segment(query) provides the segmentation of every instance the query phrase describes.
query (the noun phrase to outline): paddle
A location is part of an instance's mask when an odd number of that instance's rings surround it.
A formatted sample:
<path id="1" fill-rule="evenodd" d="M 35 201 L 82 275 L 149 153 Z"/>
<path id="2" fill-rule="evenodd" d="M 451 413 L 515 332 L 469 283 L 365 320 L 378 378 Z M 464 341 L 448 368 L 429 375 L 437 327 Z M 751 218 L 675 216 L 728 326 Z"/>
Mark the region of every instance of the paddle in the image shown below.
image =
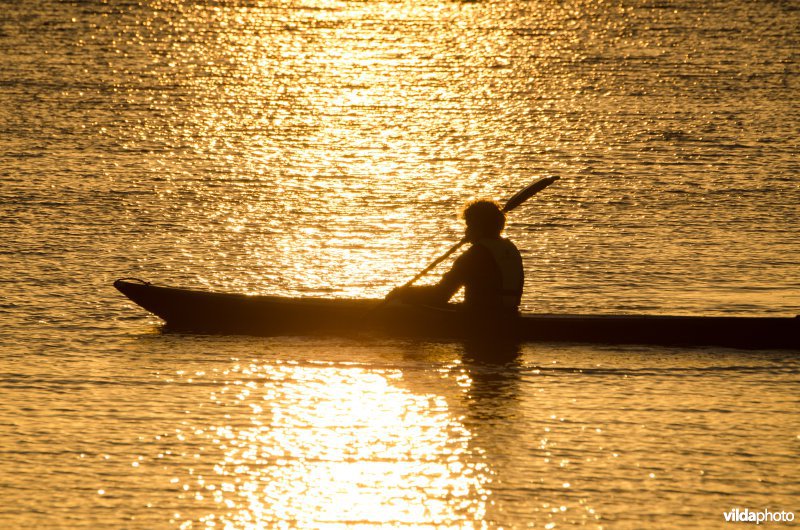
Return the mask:
<path id="1" fill-rule="evenodd" d="M 504 213 L 508 213 L 522 204 L 531 197 L 552 184 L 560 178 L 557 175 L 550 177 L 544 177 L 528 186 L 517 193 L 510 198 L 500 210 Z M 408 287 L 425 275 L 457 250 L 467 242 L 467 237 L 463 238 L 446 252 L 434 261 L 410 280 L 403 285 L 402 288 Z"/>

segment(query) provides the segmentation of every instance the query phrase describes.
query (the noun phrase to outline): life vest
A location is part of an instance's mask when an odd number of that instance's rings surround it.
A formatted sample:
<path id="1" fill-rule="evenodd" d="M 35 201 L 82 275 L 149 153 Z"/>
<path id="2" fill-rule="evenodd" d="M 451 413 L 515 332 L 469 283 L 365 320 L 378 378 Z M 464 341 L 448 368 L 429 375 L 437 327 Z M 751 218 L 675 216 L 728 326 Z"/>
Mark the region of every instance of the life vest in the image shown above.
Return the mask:
<path id="1" fill-rule="evenodd" d="M 479 239 L 475 244 L 489 250 L 500 272 L 501 278 L 501 290 L 500 295 L 503 307 L 514 308 L 519 306 L 523 290 L 524 278 L 524 272 L 521 254 L 515 245 L 506 238 Z"/>

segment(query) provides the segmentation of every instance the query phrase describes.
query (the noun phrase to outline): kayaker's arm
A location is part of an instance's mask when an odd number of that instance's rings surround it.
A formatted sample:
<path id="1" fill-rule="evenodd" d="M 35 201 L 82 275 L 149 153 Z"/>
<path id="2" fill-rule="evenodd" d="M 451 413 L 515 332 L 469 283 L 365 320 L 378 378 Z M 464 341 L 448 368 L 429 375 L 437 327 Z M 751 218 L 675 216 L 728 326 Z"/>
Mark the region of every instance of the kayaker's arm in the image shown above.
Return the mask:
<path id="1" fill-rule="evenodd" d="M 414 305 L 440 306 L 446 304 L 452 295 L 448 296 L 441 290 L 439 284 L 435 285 L 413 286 L 400 287 L 395 289 L 387 295 L 386 300 L 399 302 Z"/>
<path id="2" fill-rule="evenodd" d="M 445 305 L 457 293 L 460 288 L 465 286 L 476 270 L 480 270 L 480 260 L 487 257 L 481 255 L 481 248 L 473 246 L 457 259 L 450 270 L 444 274 L 441 280 L 436 285 L 416 286 L 404 286 L 395 289 L 387 295 L 386 300 L 418 305 L 430 305 L 434 306 Z"/>

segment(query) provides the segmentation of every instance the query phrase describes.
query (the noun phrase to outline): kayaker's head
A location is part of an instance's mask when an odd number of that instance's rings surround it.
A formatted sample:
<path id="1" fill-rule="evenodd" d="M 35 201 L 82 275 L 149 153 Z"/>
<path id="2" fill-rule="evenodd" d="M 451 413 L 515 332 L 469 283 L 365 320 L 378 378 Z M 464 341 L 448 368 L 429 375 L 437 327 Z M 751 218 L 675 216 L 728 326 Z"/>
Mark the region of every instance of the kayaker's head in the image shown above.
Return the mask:
<path id="1" fill-rule="evenodd" d="M 469 242 L 474 242 L 480 239 L 487 238 L 496 238 L 500 236 L 505 225 L 505 215 L 497 204 L 492 201 L 486 200 L 478 200 L 468 204 L 465 208 L 462 215 L 466 223 L 466 229 L 465 236 Z"/>

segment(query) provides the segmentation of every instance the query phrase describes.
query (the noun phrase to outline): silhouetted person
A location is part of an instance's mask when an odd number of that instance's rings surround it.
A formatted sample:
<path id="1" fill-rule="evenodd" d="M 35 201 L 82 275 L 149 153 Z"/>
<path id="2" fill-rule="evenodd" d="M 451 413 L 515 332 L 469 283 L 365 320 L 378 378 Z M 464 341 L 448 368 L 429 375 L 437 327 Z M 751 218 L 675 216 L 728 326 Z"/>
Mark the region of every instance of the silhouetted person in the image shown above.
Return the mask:
<path id="1" fill-rule="evenodd" d="M 403 287 L 395 289 L 387 296 L 387 300 L 416 304 L 437 306 L 446 304 L 461 287 L 465 287 L 464 300 L 464 310 L 485 315 L 504 316 L 517 314 L 523 289 L 524 274 L 521 256 L 516 246 L 509 240 L 501 236 L 505 223 L 505 215 L 495 202 L 480 200 L 468 204 L 463 213 L 466 226 L 465 237 L 472 246 L 456 259 L 452 267 L 436 285 Z"/>

